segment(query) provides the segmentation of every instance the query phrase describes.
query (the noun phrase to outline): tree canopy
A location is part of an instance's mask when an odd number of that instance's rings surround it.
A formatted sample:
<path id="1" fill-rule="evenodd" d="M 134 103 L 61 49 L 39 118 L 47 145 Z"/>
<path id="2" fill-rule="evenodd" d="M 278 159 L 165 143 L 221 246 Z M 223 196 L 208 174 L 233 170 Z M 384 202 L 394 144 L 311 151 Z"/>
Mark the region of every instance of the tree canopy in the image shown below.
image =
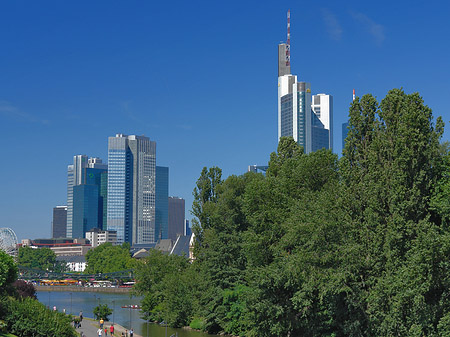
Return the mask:
<path id="1" fill-rule="evenodd" d="M 87 266 L 84 272 L 87 274 L 108 273 L 129 269 L 133 267 L 133 260 L 130 254 L 130 247 L 128 243 L 125 243 L 121 245 L 113 245 L 110 243 L 104 243 L 93 249 L 89 250 L 86 256 Z"/>
<path id="2" fill-rule="evenodd" d="M 242 336 L 446 336 L 450 334 L 450 230 L 450 156 L 447 145 L 439 143 L 444 129 L 442 119 L 433 120 L 431 110 L 417 93 L 407 94 L 402 89 L 393 89 L 379 103 L 371 94 L 358 98 L 350 105 L 348 138 L 341 158 L 326 149 L 307 154 L 290 138 L 281 138 L 276 152 L 272 153 L 266 175 L 251 173 L 222 179 L 220 168 L 203 168 L 194 193 L 193 211 L 196 237 L 195 260 L 192 264 L 178 261 L 181 267 L 167 267 L 177 263 L 172 258 L 155 252 L 141 265 L 137 290 L 144 295 L 145 310 L 153 320 L 164 320 L 168 313 L 174 316 L 167 322 L 177 326 L 190 324 L 212 333 L 222 332 Z"/>

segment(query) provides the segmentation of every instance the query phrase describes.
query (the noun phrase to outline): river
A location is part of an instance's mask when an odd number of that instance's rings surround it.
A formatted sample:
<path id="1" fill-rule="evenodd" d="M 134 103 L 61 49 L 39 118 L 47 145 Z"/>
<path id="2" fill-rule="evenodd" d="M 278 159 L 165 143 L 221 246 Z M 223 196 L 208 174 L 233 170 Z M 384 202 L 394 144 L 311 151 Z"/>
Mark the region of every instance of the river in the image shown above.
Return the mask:
<path id="1" fill-rule="evenodd" d="M 166 332 L 166 327 L 151 323 L 149 324 L 144 320 L 140 318 L 140 310 L 123 308 L 121 306 L 133 304 L 132 305 L 140 304 L 140 297 L 132 297 L 128 294 L 115 293 L 67 292 L 37 291 L 37 297 L 40 302 L 51 308 L 55 307 L 60 311 L 66 310 L 66 313 L 78 315 L 81 310 L 85 317 L 94 318 L 93 310 L 99 303 L 106 304 L 113 310 L 113 314 L 109 318 L 111 322 L 117 323 L 129 329 L 132 326 L 137 333 L 143 336 L 162 337 L 169 336 L 176 334 L 180 337 L 203 337 L 214 336 L 200 332 L 182 329 L 177 329 L 167 328 L 167 335 Z"/>

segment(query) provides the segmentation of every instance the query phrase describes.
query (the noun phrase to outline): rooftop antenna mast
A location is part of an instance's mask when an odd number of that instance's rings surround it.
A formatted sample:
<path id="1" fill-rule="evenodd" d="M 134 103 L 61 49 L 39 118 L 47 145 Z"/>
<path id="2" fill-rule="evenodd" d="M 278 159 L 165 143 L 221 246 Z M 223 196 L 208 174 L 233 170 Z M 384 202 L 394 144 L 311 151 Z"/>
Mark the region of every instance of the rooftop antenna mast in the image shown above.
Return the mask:
<path id="1" fill-rule="evenodd" d="M 353 89 L 353 101 L 354 101 L 356 97 L 355 94 L 355 89 Z"/>
<path id="2" fill-rule="evenodd" d="M 287 13 L 287 38 L 286 55 L 286 66 L 290 66 L 290 8 Z"/>

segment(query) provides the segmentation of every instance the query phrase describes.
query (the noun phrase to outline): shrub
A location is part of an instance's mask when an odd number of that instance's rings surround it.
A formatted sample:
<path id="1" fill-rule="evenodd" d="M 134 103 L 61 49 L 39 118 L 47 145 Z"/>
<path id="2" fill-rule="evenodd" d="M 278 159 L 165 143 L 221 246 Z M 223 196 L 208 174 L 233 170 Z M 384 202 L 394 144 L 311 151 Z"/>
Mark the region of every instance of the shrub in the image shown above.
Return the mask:
<path id="1" fill-rule="evenodd" d="M 109 320 L 108 316 L 112 314 L 112 310 L 105 304 L 100 304 L 100 305 L 94 308 L 93 312 L 97 320 L 103 318 L 104 321 L 109 321 Z"/>
<path id="2" fill-rule="evenodd" d="M 67 337 L 76 337 L 77 335 L 75 330 L 71 325 L 70 317 L 58 312 L 47 309 L 45 306 L 36 300 L 30 298 L 18 299 L 9 298 L 6 305 L 7 309 L 7 312 L 4 319 L 8 327 L 8 331 L 19 336 L 23 336 L 46 337 L 50 336 Z"/>

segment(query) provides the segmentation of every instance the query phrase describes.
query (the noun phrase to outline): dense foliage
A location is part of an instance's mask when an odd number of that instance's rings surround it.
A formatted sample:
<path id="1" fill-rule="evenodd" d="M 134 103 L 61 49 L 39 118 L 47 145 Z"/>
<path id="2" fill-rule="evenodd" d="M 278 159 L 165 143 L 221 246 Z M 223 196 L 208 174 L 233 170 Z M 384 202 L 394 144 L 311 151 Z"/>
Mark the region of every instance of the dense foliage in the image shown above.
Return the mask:
<path id="1" fill-rule="evenodd" d="M 16 291 L 17 295 L 21 298 L 23 298 L 28 297 L 33 299 L 37 299 L 36 293 L 36 289 L 32 283 L 24 281 L 25 280 L 16 280 L 13 284 L 13 286 Z"/>
<path id="2" fill-rule="evenodd" d="M 2 250 L 0 248 L 0 296 L 4 295 L 11 291 L 11 284 L 16 280 L 17 274 L 17 267 L 14 262 L 12 257 L 7 254 Z"/>
<path id="3" fill-rule="evenodd" d="M 95 319 L 99 320 L 102 319 L 105 321 L 109 321 L 109 317 L 112 313 L 112 309 L 111 309 L 106 305 L 108 304 L 100 304 L 93 309 L 93 313 L 95 317 Z"/>
<path id="4" fill-rule="evenodd" d="M 203 169 L 194 192 L 193 212 L 196 238 L 195 261 L 191 264 L 176 257 L 154 252 L 139 267 L 137 291 L 145 295 L 144 308 L 151 319 L 177 326 L 190 324 L 213 333 L 222 332 L 242 336 L 450 336 L 450 161 L 448 147 L 439 143 L 443 132 L 443 124 L 440 118 L 433 122 L 431 110 L 417 93 L 407 95 L 401 89 L 393 89 L 380 103 L 370 94 L 357 99 L 351 104 L 348 136 L 342 159 L 325 150 L 307 154 L 290 138 L 281 138 L 277 153 L 272 153 L 266 175 L 250 173 L 222 180 L 220 168 Z"/>
<path id="5" fill-rule="evenodd" d="M 18 257 L 17 258 L 18 265 L 31 268 L 59 272 L 64 272 L 66 269 L 65 263 L 60 261 L 56 261 L 56 255 L 51 249 L 46 247 L 40 248 L 32 248 L 27 246 L 19 247 Z"/>
<path id="6" fill-rule="evenodd" d="M 0 328 L 21 337 L 33 336 L 38 337 L 58 336 L 65 337 L 74 337 L 77 335 L 74 328 L 71 325 L 71 319 L 69 316 L 49 309 L 35 299 L 35 291 L 33 286 L 23 281 L 17 281 L 17 267 L 12 258 L 0 249 Z"/>
<path id="7" fill-rule="evenodd" d="M 114 246 L 110 243 L 104 243 L 93 249 L 88 251 L 86 255 L 87 266 L 84 272 L 87 274 L 102 273 L 109 273 L 129 269 L 134 266 L 130 253 L 130 247 L 128 243 L 125 243 L 119 246 Z"/>

